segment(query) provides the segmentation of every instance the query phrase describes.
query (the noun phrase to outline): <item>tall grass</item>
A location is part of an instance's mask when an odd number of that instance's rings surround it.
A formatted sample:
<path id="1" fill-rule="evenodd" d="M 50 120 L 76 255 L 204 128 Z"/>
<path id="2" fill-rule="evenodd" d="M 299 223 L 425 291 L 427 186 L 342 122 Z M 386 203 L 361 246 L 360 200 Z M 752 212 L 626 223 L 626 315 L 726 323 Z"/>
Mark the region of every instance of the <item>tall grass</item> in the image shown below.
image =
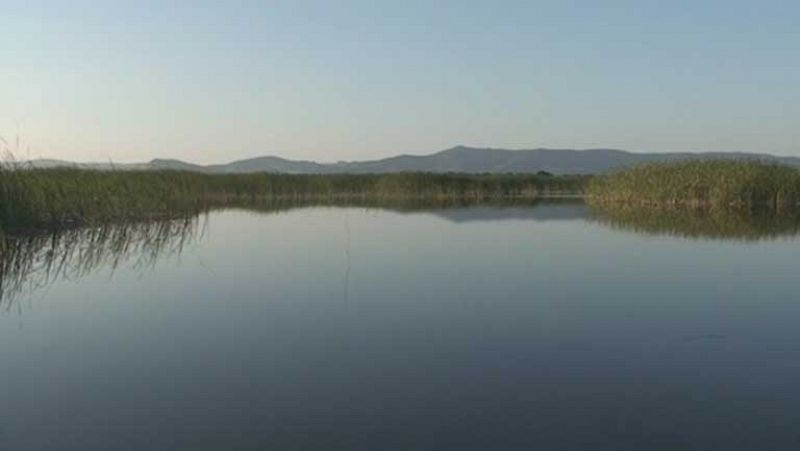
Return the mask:
<path id="1" fill-rule="evenodd" d="M 589 200 L 596 205 L 611 204 L 622 204 L 632 206 L 669 207 L 704 207 L 750 209 L 765 207 L 782 210 L 796 207 L 800 201 L 800 171 L 792 167 L 755 161 L 729 160 L 705 160 L 648 164 L 627 169 L 592 179 L 587 188 Z"/>
<path id="2" fill-rule="evenodd" d="M 587 177 L 508 174 L 490 175 L 407 173 L 379 175 L 287 175 L 266 173 L 215 175 L 176 171 L 104 171 L 77 169 L 7 169 L 0 170 L 0 226 L 4 229 L 37 228 L 146 219 L 161 219 L 195 213 L 213 207 L 265 201 L 388 201 L 402 199 L 452 200 L 525 199 L 545 195 L 582 193 Z"/>

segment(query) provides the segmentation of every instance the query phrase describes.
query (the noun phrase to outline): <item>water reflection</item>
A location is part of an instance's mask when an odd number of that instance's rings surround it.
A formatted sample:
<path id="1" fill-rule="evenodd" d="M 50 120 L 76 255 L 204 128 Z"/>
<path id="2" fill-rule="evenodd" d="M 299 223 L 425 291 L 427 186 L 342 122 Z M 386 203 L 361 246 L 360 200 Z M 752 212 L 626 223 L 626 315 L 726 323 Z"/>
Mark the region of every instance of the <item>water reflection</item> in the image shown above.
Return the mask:
<path id="1" fill-rule="evenodd" d="M 327 202 L 323 201 L 302 202 L 278 200 L 268 202 L 246 203 L 229 207 L 258 213 L 271 214 L 287 213 L 294 210 L 310 208 L 354 208 L 368 210 L 380 210 L 403 214 L 430 214 L 453 223 L 513 220 L 548 221 L 553 220 L 581 220 L 587 217 L 587 208 L 582 199 L 573 197 L 552 197 L 529 200 L 516 199 L 492 200 L 444 199 L 440 200 L 408 199 L 383 199 L 379 200 L 369 199 Z"/>
<path id="2" fill-rule="evenodd" d="M 587 206 L 579 199 L 550 199 L 528 204 L 492 205 L 482 205 L 460 208 L 448 208 L 432 210 L 431 213 L 443 219 L 456 223 L 462 223 L 513 220 L 530 221 L 563 221 L 584 220 L 587 215 Z"/>
<path id="3" fill-rule="evenodd" d="M 403 201 L 365 202 L 350 202 L 346 204 L 279 202 L 240 205 L 233 207 L 259 214 L 279 214 L 305 208 L 362 208 L 366 210 L 383 210 L 404 214 L 425 214 L 457 224 L 491 221 L 595 221 L 611 228 L 639 233 L 698 239 L 718 239 L 752 241 L 794 236 L 800 233 L 800 216 L 762 212 L 748 213 L 725 210 L 663 210 L 632 208 L 605 208 L 589 207 L 578 199 L 541 199 L 536 201 L 482 203 L 457 201 L 437 202 Z M 150 269 L 159 259 L 180 254 L 186 245 L 202 235 L 199 217 L 160 221 L 111 225 L 67 230 L 45 234 L 10 236 L 0 239 L 0 308 L 8 310 L 20 293 L 32 293 L 60 279 L 76 280 L 100 269 L 112 271 L 124 263 L 138 270 Z M 349 296 L 351 256 L 349 215 L 344 209 L 343 225 L 345 237 L 343 254 L 344 276 L 343 297 L 346 301 Z"/>
<path id="4" fill-rule="evenodd" d="M 159 259 L 180 254 L 186 245 L 202 234 L 198 225 L 199 217 L 101 226 L 61 230 L 44 234 L 10 235 L 0 238 L 0 309 L 8 310 L 20 295 L 33 293 L 61 279 L 76 280 L 99 270 L 107 270 L 113 273 L 119 265 L 126 264 L 137 270 L 144 270 L 152 267 Z M 455 223 L 508 220 L 548 221 L 553 220 L 577 220 L 586 217 L 586 206 L 578 199 L 544 199 L 533 201 L 506 201 L 498 202 L 393 200 L 338 203 L 330 202 L 302 202 L 278 201 L 242 204 L 230 207 L 255 213 L 272 215 L 310 208 L 358 208 L 366 210 L 381 210 L 404 214 L 428 214 Z M 350 260 L 350 227 L 345 209 L 345 277 L 343 295 L 345 302 L 349 296 Z"/>
<path id="5" fill-rule="evenodd" d="M 30 293 L 47 286 L 59 279 L 79 279 L 99 269 L 116 270 L 121 264 L 128 264 L 139 271 L 152 267 L 160 258 L 177 255 L 199 234 L 198 217 L 160 221 L 105 225 L 107 226 L 70 229 L 43 234 L 5 236 L 0 243 L 0 307 L 7 311 L 13 304 L 13 300 L 22 293 Z"/>
<path id="6" fill-rule="evenodd" d="M 794 424 L 800 423 L 800 349 L 793 344 L 800 339 L 796 258 L 800 240 L 742 245 L 737 242 L 711 243 L 619 233 L 588 218 L 584 205 L 542 202 L 531 207 L 470 205 L 404 214 L 353 209 L 317 208 L 270 215 L 239 211 L 211 212 L 207 229 L 179 223 L 144 224 L 125 229 L 94 229 L 16 242 L 3 256 L 3 281 L 34 271 L 38 280 L 98 271 L 77 283 L 54 284 L 21 322 L 12 315 L 0 315 L 0 387 L 0 449 L 111 449 L 561 449 L 680 449 L 690 442 L 698 449 L 781 449 L 798 449 Z M 127 250 L 133 265 L 159 265 L 140 279 L 124 264 L 109 284 L 99 279 L 98 260 L 119 266 L 118 253 Z M 72 262 L 66 271 L 53 269 L 63 257 Z M 183 251 L 180 264 L 162 256 Z"/>
<path id="7" fill-rule="evenodd" d="M 770 240 L 795 236 L 800 232 L 800 216 L 796 213 L 777 213 L 773 211 L 739 211 L 728 209 L 655 209 L 628 207 L 593 207 L 589 211 L 590 218 L 614 229 L 654 235 L 674 236 L 683 238 L 749 241 Z"/>

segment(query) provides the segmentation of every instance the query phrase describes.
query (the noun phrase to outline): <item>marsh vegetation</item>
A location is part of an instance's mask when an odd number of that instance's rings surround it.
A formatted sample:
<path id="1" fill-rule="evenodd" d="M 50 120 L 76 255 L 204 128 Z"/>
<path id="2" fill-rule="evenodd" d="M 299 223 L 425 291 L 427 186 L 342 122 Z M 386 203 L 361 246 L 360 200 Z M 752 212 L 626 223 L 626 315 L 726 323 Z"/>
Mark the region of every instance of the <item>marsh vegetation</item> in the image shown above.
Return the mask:
<path id="1" fill-rule="evenodd" d="M 40 228 L 56 228 L 65 226 L 173 218 L 200 212 L 210 208 L 264 202 L 323 202 L 474 201 L 508 199 L 533 199 L 543 195 L 581 194 L 588 179 L 584 176 L 525 175 L 521 174 L 491 175 L 408 173 L 377 175 L 293 175 L 264 173 L 250 174 L 213 175 L 178 171 L 103 171 L 72 169 L 5 169 L 0 174 L 0 226 L 5 230 Z"/>
<path id="2" fill-rule="evenodd" d="M 734 160 L 695 160 L 687 161 L 649 164 L 630 168 L 594 178 L 588 183 L 587 192 L 589 201 L 595 205 L 604 206 L 654 207 L 729 208 L 744 210 L 763 208 L 778 210 L 794 209 L 800 201 L 800 171 L 791 167 L 754 161 Z"/>

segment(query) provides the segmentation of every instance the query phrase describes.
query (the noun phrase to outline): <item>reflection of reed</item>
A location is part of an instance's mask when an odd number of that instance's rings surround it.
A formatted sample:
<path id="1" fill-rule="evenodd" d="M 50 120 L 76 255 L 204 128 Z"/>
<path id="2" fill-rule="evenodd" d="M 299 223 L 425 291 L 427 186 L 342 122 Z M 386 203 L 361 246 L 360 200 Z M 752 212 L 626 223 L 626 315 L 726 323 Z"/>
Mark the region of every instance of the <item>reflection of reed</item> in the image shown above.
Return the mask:
<path id="1" fill-rule="evenodd" d="M 794 236 L 800 234 L 800 213 L 779 213 L 774 210 L 756 211 L 746 211 L 721 208 L 686 209 L 682 208 L 648 208 L 628 206 L 592 206 L 591 217 L 595 220 L 616 229 L 627 230 L 649 234 L 674 236 L 698 239 L 722 239 L 747 241 L 766 240 Z"/>
<path id="2" fill-rule="evenodd" d="M 347 210 L 344 211 L 345 221 L 345 269 L 344 282 L 343 299 L 345 304 L 347 304 L 349 300 L 350 279 L 351 269 L 351 232 L 349 218 L 349 214 Z"/>
<path id="3" fill-rule="evenodd" d="M 100 268 L 108 268 L 113 271 L 122 264 L 130 264 L 137 270 L 149 268 L 160 258 L 179 254 L 187 244 L 196 237 L 198 218 L 193 218 L 109 225 L 94 227 L 68 229 L 48 234 L 6 237 L 0 241 L 0 306 L 8 310 L 17 295 L 44 287 L 60 279 L 76 279 L 87 275 Z"/>
<path id="4" fill-rule="evenodd" d="M 495 199 L 491 200 L 471 199 L 433 199 L 407 198 L 375 199 L 365 198 L 355 199 L 299 200 L 276 199 L 239 202 L 231 202 L 220 209 L 241 209 L 254 212 L 265 213 L 279 213 L 299 209 L 319 207 L 378 209 L 402 213 L 406 212 L 410 213 L 481 206 L 492 207 L 531 207 L 549 205 L 574 205 L 583 203 L 581 198 L 574 196 L 555 196 L 532 199 Z"/>
<path id="5" fill-rule="evenodd" d="M 0 307 L 8 308 L 14 297 L 47 285 L 61 278 L 78 279 L 104 266 L 113 271 L 122 263 L 132 264 L 134 268 L 145 268 L 154 264 L 158 258 L 180 253 L 186 243 L 197 236 L 198 215 L 181 219 L 168 219 L 122 223 L 113 223 L 91 227 L 60 228 L 48 233 L 0 235 Z M 533 207 L 538 205 L 573 204 L 579 200 L 566 197 L 562 198 L 518 199 L 497 199 L 493 201 L 474 199 L 414 199 L 402 198 L 377 200 L 368 198 L 311 200 L 300 201 L 281 199 L 228 202 L 222 209 L 232 208 L 268 214 L 273 214 L 311 207 L 344 207 L 388 210 L 398 212 L 440 211 L 475 206 L 518 207 Z M 350 260 L 349 223 L 346 223 L 346 265 L 344 297 L 349 297 Z"/>

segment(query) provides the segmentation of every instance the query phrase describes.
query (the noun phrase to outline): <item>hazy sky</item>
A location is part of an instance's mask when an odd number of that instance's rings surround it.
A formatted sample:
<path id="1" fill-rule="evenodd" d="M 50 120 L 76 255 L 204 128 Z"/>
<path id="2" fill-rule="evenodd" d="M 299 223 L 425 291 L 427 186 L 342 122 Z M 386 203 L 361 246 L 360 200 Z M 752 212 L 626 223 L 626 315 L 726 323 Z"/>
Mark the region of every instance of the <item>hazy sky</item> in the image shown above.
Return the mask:
<path id="1" fill-rule="evenodd" d="M 31 156 L 84 160 L 140 161 L 156 157 L 174 157 L 200 162 L 218 162 L 265 154 L 321 160 L 376 158 L 401 153 L 428 153 L 458 144 L 519 148 L 548 147 L 611 147 L 647 151 L 738 150 L 800 155 L 800 1 L 497 1 L 184 1 L 25 1 L 0 4 L 0 135 L 12 140 L 18 129 Z"/>

